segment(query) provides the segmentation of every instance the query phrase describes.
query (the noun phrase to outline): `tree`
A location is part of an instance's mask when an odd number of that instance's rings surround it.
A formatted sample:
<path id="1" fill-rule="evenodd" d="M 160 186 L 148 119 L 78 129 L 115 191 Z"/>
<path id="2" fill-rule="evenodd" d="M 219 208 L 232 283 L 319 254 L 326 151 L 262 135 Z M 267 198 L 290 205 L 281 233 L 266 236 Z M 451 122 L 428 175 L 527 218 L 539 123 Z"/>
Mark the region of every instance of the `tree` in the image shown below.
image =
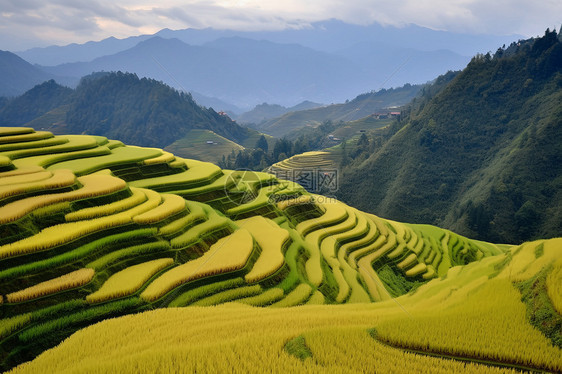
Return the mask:
<path id="1" fill-rule="evenodd" d="M 279 161 L 279 157 L 281 153 L 284 153 L 286 158 L 291 155 L 292 155 L 292 147 L 293 145 L 291 141 L 285 138 L 284 138 L 277 140 L 274 146 L 273 154 L 273 158 Z"/>
<path id="2" fill-rule="evenodd" d="M 255 149 L 261 149 L 265 152 L 267 153 L 268 151 L 268 143 L 264 135 L 261 135 L 256 143 Z"/>
<path id="3" fill-rule="evenodd" d="M 342 155 L 341 158 L 340 166 L 343 167 L 349 164 L 349 156 L 347 152 L 347 140 L 345 139 L 343 139 L 341 146 Z"/>
<path id="4" fill-rule="evenodd" d="M 369 148 L 370 143 L 368 138 L 366 134 L 364 133 L 362 133 L 357 143 L 357 147 L 364 151 Z"/>

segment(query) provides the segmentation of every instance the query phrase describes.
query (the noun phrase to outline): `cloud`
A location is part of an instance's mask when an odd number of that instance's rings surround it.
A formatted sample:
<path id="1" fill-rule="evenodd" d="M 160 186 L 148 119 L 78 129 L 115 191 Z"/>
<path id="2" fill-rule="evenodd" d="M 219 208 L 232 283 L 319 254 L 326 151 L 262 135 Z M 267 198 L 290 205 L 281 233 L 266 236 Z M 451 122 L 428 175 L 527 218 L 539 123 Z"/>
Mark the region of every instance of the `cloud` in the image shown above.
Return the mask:
<path id="1" fill-rule="evenodd" d="M 23 50 L 31 40 L 38 44 L 64 44 L 97 40 L 110 36 L 123 37 L 145 33 L 152 33 L 164 28 L 176 29 L 213 27 L 218 29 L 265 30 L 301 27 L 307 27 L 312 22 L 335 18 L 349 23 L 366 24 L 376 22 L 386 25 L 401 26 L 412 23 L 431 28 L 465 33 L 518 34 L 529 36 L 541 34 L 546 27 L 559 27 L 562 22 L 562 3 L 558 0 L 544 0 L 533 2 L 526 0 L 358 0 L 220 0 L 163 0 L 158 2 L 150 0 L 56 0 L 47 2 L 38 0 L 3 0 L 0 9 L 0 49 Z"/>

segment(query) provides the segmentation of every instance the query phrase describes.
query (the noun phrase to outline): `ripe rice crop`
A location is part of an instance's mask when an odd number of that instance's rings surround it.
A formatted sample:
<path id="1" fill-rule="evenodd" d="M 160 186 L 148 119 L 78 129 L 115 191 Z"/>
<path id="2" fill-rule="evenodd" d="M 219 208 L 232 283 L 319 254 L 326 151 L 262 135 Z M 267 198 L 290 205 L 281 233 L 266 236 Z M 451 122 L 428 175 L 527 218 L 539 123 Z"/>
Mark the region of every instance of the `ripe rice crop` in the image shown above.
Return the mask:
<path id="1" fill-rule="evenodd" d="M 59 153 L 41 155 L 21 158 L 14 160 L 14 165 L 19 168 L 34 165 L 38 165 L 51 170 L 58 169 L 68 169 L 70 168 L 56 167 L 56 164 L 64 162 L 68 160 L 82 159 L 102 156 L 110 154 L 111 152 L 106 146 L 97 146 L 93 148 L 83 149 Z"/>
<path id="2" fill-rule="evenodd" d="M 221 176 L 209 183 L 199 186 L 187 186 L 183 189 L 182 186 L 177 186 L 177 189 L 170 189 L 166 188 L 166 192 L 180 195 L 188 199 L 211 193 L 216 192 L 223 194 L 227 190 L 235 186 L 236 183 L 234 179 L 230 177 L 233 171 L 229 170 L 223 170 Z"/>
<path id="3" fill-rule="evenodd" d="M 162 195 L 157 192 L 151 190 L 143 189 L 142 191 L 147 196 L 147 200 L 140 204 L 122 212 L 122 214 L 125 214 L 132 220 L 137 216 L 149 211 L 159 206 L 162 201 Z"/>
<path id="4" fill-rule="evenodd" d="M 48 147 L 23 147 L 27 143 L 18 143 L 23 146 L 16 150 L 4 152 L 4 154 L 11 158 L 13 160 L 27 158 L 37 160 L 44 160 L 49 157 L 83 151 L 95 149 L 99 146 L 98 140 L 94 137 L 81 135 L 67 135 L 65 136 L 58 136 L 52 140 L 56 139 L 61 143 L 57 144 L 54 144 Z"/>
<path id="5" fill-rule="evenodd" d="M 125 243 L 123 245 L 120 249 L 112 251 L 90 263 L 87 266 L 96 270 L 101 270 L 115 263 L 128 259 L 148 254 L 166 251 L 170 249 L 170 246 L 168 242 L 160 239 L 159 241 L 151 242 L 130 246 Z"/>
<path id="6" fill-rule="evenodd" d="M 305 265 L 306 273 L 307 278 L 317 287 L 322 283 L 323 273 L 321 266 L 321 255 L 319 247 L 322 239 L 331 233 L 336 233 L 342 231 L 336 227 L 341 223 L 347 227 L 350 216 L 348 212 L 345 208 L 344 204 L 340 203 L 324 203 L 320 205 L 326 210 L 322 216 L 299 223 L 296 228 L 300 235 L 303 236 L 308 244 L 307 248 L 309 258 Z"/>
<path id="7" fill-rule="evenodd" d="M 63 202 L 68 202 L 112 193 L 126 188 L 127 186 L 123 180 L 107 175 L 96 174 L 77 178 L 77 180 L 83 185 L 81 188 L 67 192 L 35 196 L 15 201 L 0 207 L 0 224 L 14 221 L 37 209 Z M 58 174 L 62 173 L 74 182 L 74 176 L 70 171 L 64 170 L 58 170 L 53 173 Z"/>
<path id="8" fill-rule="evenodd" d="M 199 300 L 190 305 L 195 306 L 213 306 L 222 303 L 233 301 L 237 301 L 242 298 L 249 297 L 261 294 L 262 290 L 261 285 L 253 285 L 251 286 L 239 287 L 232 289 L 220 292 L 215 294 Z"/>
<path id="9" fill-rule="evenodd" d="M 307 302 L 306 301 L 306 305 L 320 305 L 325 304 L 325 298 L 323 294 L 320 291 L 316 290 L 311 296 Z"/>
<path id="10" fill-rule="evenodd" d="M 275 287 L 264 291 L 261 294 L 240 299 L 235 301 L 237 302 L 249 305 L 256 306 L 264 306 L 269 305 L 283 298 L 284 294 L 283 289 Z"/>
<path id="11" fill-rule="evenodd" d="M 1 340 L 8 336 L 13 332 L 17 330 L 31 321 L 32 317 L 32 313 L 28 313 L 24 314 L 21 314 L 10 318 L 0 319 L 0 340 Z"/>
<path id="12" fill-rule="evenodd" d="M 554 265 L 546 280 L 547 293 L 554 307 L 559 314 L 562 315 L 562 259 L 559 259 Z"/>
<path id="13" fill-rule="evenodd" d="M 31 173 L 2 177 L 0 180 L 0 186 L 13 185 L 34 182 L 36 182 L 47 179 L 53 176 L 52 172 L 43 170 L 35 173 Z M 0 166 L 2 166 L 1 163 L 3 156 L 0 156 Z"/>
<path id="14" fill-rule="evenodd" d="M 562 309 L 560 240 L 529 243 L 513 248 L 470 240 L 452 232 L 425 225 L 403 224 L 363 213 L 341 203 L 309 194 L 293 182 L 279 181 L 269 174 L 222 171 L 212 164 L 181 159 L 163 151 L 131 147 L 101 137 L 47 138 L 43 140 L 0 144 L 0 189 L 21 187 L 23 191 L 6 197 L 0 211 L 0 254 L 1 316 L 0 333 L 0 370 L 48 346 L 57 344 L 67 334 L 104 319 L 161 307 L 195 305 L 183 314 L 173 310 L 173 320 L 162 313 L 123 318 L 107 330 L 88 327 L 57 348 L 40 356 L 17 370 L 87 372 L 181 371 L 196 372 L 254 371 L 291 372 L 410 372 L 507 371 L 482 365 L 423 356 L 424 352 L 468 356 L 470 360 L 487 360 L 560 371 L 560 350 L 552 349 L 550 335 L 541 329 Z M 89 283 L 71 291 L 45 289 L 54 280 L 42 281 L 86 266 L 93 275 Z M 49 188 L 29 190 L 63 172 L 64 168 L 89 175 L 74 177 L 73 183 L 56 191 Z M 313 357 L 302 361 L 282 349 L 297 336 Z M 324 155 L 309 154 L 307 159 L 296 157 L 281 166 L 291 169 L 307 163 L 322 165 Z M 248 305 L 297 308 L 263 310 Z M 539 296 L 547 309 L 532 309 Z M 202 310 L 196 306 L 230 303 Z M 52 353 L 70 346 L 75 348 L 58 355 Z M 139 180 L 129 183 L 111 174 Z M 395 301 L 389 296 L 409 291 Z M 511 283 L 528 293 L 521 296 Z M 47 171 L 34 163 L 50 164 Z M 380 327 L 380 341 L 373 338 Z M 360 305 L 313 305 L 364 303 Z M 406 352 L 419 349 L 420 355 Z"/>
<path id="15" fill-rule="evenodd" d="M 323 239 L 321 243 L 320 250 L 325 260 L 330 267 L 339 289 L 336 298 L 336 302 L 340 303 L 345 301 L 350 293 L 352 284 L 356 288 L 361 287 L 358 283 L 356 277 L 356 273 L 344 260 L 343 255 L 336 257 L 336 251 L 343 251 L 339 244 L 342 242 L 354 243 L 356 238 L 363 238 L 367 233 L 369 228 L 366 217 L 352 209 L 348 209 L 349 215 L 348 220 L 336 226 L 330 227 L 330 231 L 334 230 L 334 232 L 341 231 L 341 232 L 330 235 Z M 347 267 L 355 274 L 345 277 L 342 268 Z"/>
<path id="16" fill-rule="evenodd" d="M 36 148 L 45 148 L 63 144 L 68 142 L 68 139 L 58 136 L 57 137 L 47 138 L 47 139 L 25 142 L 4 144 L 0 144 L 0 152 L 5 152 L 17 150 Z"/>
<path id="17" fill-rule="evenodd" d="M 52 133 L 45 131 L 35 131 L 27 133 L 22 132 L 18 134 L 14 133 L 10 135 L 0 136 L 0 144 L 16 143 L 23 142 L 46 139 L 53 137 Z"/>
<path id="18" fill-rule="evenodd" d="M 12 162 L 10 158 L 5 156 L 0 155 L 0 168 L 9 168 L 12 164 Z"/>
<path id="19" fill-rule="evenodd" d="M 28 344 L 32 341 L 41 337 L 44 337 L 71 327 L 83 325 L 88 322 L 93 322 L 116 315 L 122 314 L 127 311 L 134 311 L 141 303 L 138 298 L 128 298 L 84 309 L 68 314 L 64 314 L 58 318 L 49 320 L 46 322 L 35 325 L 19 334 L 19 340 Z"/>
<path id="20" fill-rule="evenodd" d="M 132 146 L 118 147 L 110 150 L 107 146 L 102 146 L 98 148 L 108 150 L 103 154 L 99 155 L 83 156 L 86 158 L 80 158 L 64 160 L 60 160 L 55 164 L 49 167 L 49 169 L 69 169 L 78 175 L 82 175 L 95 172 L 99 170 L 110 168 L 114 166 L 139 163 L 146 159 L 155 157 L 160 155 L 162 151 L 155 149 L 146 149 Z"/>
<path id="21" fill-rule="evenodd" d="M 246 201 L 242 204 L 236 206 L 227 210 L 226 214 L 230 216 L 235 216 L 238 214 L 250 212 L 253 210 L 257 210 L 262 207 L 269 205 L 270 203 L 269 197 L 280 189 L 278 185 L 272 185 L 259 188 L 257 195 L 251 201 Z"/>
<path id="22" fill-rule="evenodd" d="M 189 201 L 185 201 L 186 205 L 189 210 L 189 214 L 185 216 L 173 221 L 166 225 L 159 228 L 159 233 L 165 236 L 170 235 L 176 233 L 192 224 L 197 221 L 206 219 L 206 215 L 200 203 L 193 202 Z"/>
<path id="23" fill-rule="evenodd" d="M 178 213 L 186 210 L 186 204 L 185 200 L 181 197 L 177 195 L 166 194 L 161 194 L 162 203 L 156 207 L 146 212 L 133 217 L 134 222 L 138 224 L 150 224 L 155 223 L 161 221 Z"/>
<path id="24" fill-rule="evenodd" d="M 0 258 L 12 257 L 45 250 L 67 243 L 80 237 L 91 233 L 126 224 L 131 221 L 130 217 L 124 213 L 119 213 L 115 215 L 84 221 L 61 224 L 45 228 L 36 235 L 15 242 L 0 246 Z"/>
<path id="25" fill-rule="evenodd" d="M 233 226 L 231 221 L 227 218 L 219 215 L 214 210 L 207 207 L 208 211 L 204 212 L 207 216 L 207 220 L 191 228 L 187 231 L 180 235 L 171 239 L 170 242 L 173 248 L 180 249 L 192 245 L 201 239 L 205 234 L 224 228 L 229 228 Z"/>
<path id="26" fill-rule="evenodd" d="M 0 137 L 3 137 L 15 135 L 29 134 L 35 132 L 34 128 L 28 127 L 12 127 L 7 126 L 3 127 L 0 127 Z"/>
<path id="27" fill-rule="evenodd" d="M 75 183 L 75 176 L 70 170 L 56 170 L 50 178 L 42 180 L 36 182 L 13 185 L 0 186 L 0 199 L 26 193 L 70 186 Z"/>
<path id="28" fill-rule="evenodd" d="M 130 185 L 137 187 L 148 188 L 165 192 L 173 189 L 194 187 L 203 182 L 210 181 L 219 176 L 222 175 L 222 170 L 217 166 L 210 163 L 193 160 L 185 160 L 178 157 L 176 158 L 185 163 L 189 168 L 185 171 L 180 173 L 138 180 L 130 182 Z"/>
<path id="29" fill-rule="evenodd" d="M 423 263 L 418 263 L 411 268 L 405 272 L 405 275 L 411 277 L 424 273 L 427 269 L 427 265 Z M 434 269 L 433 272 L 434 274 Z"/>
<path id="30" fill-rule="evenodd" d="M 160 151 L 163 153 L 161 155 L 153 158 L 143 160 L 143 164 L 147 165 L 151 165 L 161 163 L 167 163 L 171 162 L 175 160 L 175 156 L 172 153 L 164 151 Z"/>
<path id="31" fill-rule="evenodd" d="M 102 252 L 108 248 L 120 245 L 124 248 L 129 241 L 143 239 L 148 240 L 156 234 L 156 228 L 144 228 L 125 232 L 104 237 L 93 241 L 79 247 L 55 256 L 50 257 L 46 259 L 13 267 L 0 271 L 0 280 L 5 280 L 39 272 L 70 263 L 97 252 Z M 116 251 L 110 252 L 115 253 Z"/>
<path id="32" fill-rule="evenodd" d="M 248 373 L 368 373 L 373 372 L 390 373 L 434 373 L 438 374 L 461 373 L 514 373 L 508 369 L 495 368 L 468 362 L 460 362 L 410 353 L 383 345 L 370 336 L 366 326 L 374 326 L 382 318 L 373 309 L 362 305 L 341 307 L 325 306 L 306 306 L 293 309 L 250 308 L 244 305 L 231 304 L 212 308 L 166 308 L 104 321 L 79 331 L 54 349 L 47 351 L 36 359 L 17 368 L 13 374 L 45 372 L 108 372 L 121 373 L 142 372 L 209 373 L 243 372 Z M 301 335 L 313 357 L 303 361 L 287 353 L 283 348 L 287 342 Z"/>
<path id="33" fill-rule="evenodd" d="M 416 263 L 417 257 L 415 254 L 416 253 L 410 253 L 406 258 L 397 264 L 398 267 L 403 270 Z"/>
<path id="34" fill-rule="evenodd" d="M 239 229 L 230 235 L 220 239 L 202 256 L 194 260 L 189 261 L 166 272 L 156 279 L 142 292 L 141 297 L 148 301 L 153 301 L 163 296 L 174 288 L 190 281 L 205 277 L 242 269 L 246 264 L 254 249 L 254 245 L 253 238 L 247 230 L 243 229 Z"/>
<path id="35" fill-rule="evenodd" d="M 390 235 L 387 242 L 375 251 L 359 259 L 357 263 L 359 270 L 366 284 L 370 294 L 374 300 L 386 300 L 391 298 L 391 297 L 378 276 L 372 267 L 372 263 L 395 247 L 396 245 L 396 235 Z M 383 238 L 382 236 L 378 238 Z"/>
<path id="36" fill-rule="evenodd" d="M 139 289 L 156 273 L 174 262 L 172 258 L 163 258 L 128 267 L 114 274 L 109 278 L 106 281 L 99 290 L 87 296 L 86 299 L 89 303 L 95 303 L 99 302 L 131 295 Z"/>
<path id="37" fill-rule="evenodd" d="M 299 205 L 309 203 L 313 201 L 313 199 L 311 195 L 302 195 L 298 197 L 290 199 L 283 200 L 277 203 L 277 207 L 281 210 L 285 210 L 287 208 L 295 205 Z"/>
<path id="38" fill-rule="evenodd" d="M 108 204 L 85 208 L 66 214 L 65 219 L 67 222 L 84 220 L 110 215 L 129 209 L 142 203 L 147 200 L 146 194 L 141 189 L 131 188 L 132 195 L 124 199 L 117 201 Z"/>
<path id="39" fill-rule="evenodd" d="M 324 203 L 320 205 L 325 208 L 325 212 L 322 216 L 299 223 L 296 228 L 299 233 L 303 236 L 305 236 L 309 233 L 315 230 L 325 229 L 325 228 L 336 224 L 346 220 L 348 217 L 348 213 L 346 209 L 344 204 L 337 202 L 331 203 Z"/>
<path id="40" fill-rule="evenodd" d="M 301 283 L 292 291 L 281 300 L 271 305 L 274 307 L 285 307 L 294 306 L 302 304 L 308 300 L 312 291 L 312 287 L 306 283 Z"/>
<path id="41" fill-rule="evenodd" d="M 463 298 L 464 302 L 438 315 L 431 311 L 379 325 L 377 329 L 379 339 L 395 346 L 477 359 L 489 359 L 505 363 L 519 364 L 559 373 L 562 369 L 562 350 L 551 345 L 547 338 L 527 323 L 526 308 L 520 301 L 520 294 L 507 279 L 492 279 L 473 291 L 479 293 L 478 298 Z M 501 309 L 503 313 L 497 313 Z"/>
<path id="42" fill-rule="evenodd" d="M 341 257 L 340 262 L 350 258 L 352 253 L 354 253 L 359 250 L 367 247 L 372 244 L 375 240 L 379 238 L 380 234 L 377 227 L 375 223 L 367 219 L 368 233 L 362 238 L 356 241 L 345 243 L 341 246 L 338 252 L 338 257 Z M 366 218 L 364 214 L 359 215 Z M 357 255 L 353 256 L 354 259 Z"/>
<path id="43" fill-rule="evenodd" d="M 42 282 L 38 284 L 19 291 L 8 294 L 6 297 L 7 302 L 13 303 L 26 301 L 73 288 L 79 287 L 87 283 L 91 280 L 95 273 L 93 269 L 83 268 L 48 281 Z"/>
<path id="44" fill-rule="evenodd" d="M 168 307 L 180 307 L 190 305 L 194 302 L 210 295 L 230 289 L 244 286 L 246 284 L 243 278 L 239 277 L 222 281 L 218 281 L 198 287 L 194 289 L 189 290 L 176 297 L 173 301 L 168 304 Z"/>
<path id="45" fill-rule="evenodd" d="M 284 265 L 285 261 L 282 250 L 283 246 L 289 238 L 289 233 L 285 230 L 276 225 L 270 220 L 259 216 L 255 216 L 245 220 L 237 221 L 237 224 L 249 231 L 255 239 L 262 250 L 260 256 L 256 261 L 250 272 L 244 277 L 249 284 L 261 280 L 274 273 Z"/>
<path id="46" fill-rule="evenodd" d="M 362 248 L 357 249 L 349 254 L 348 259 L 349 262 L 352 267 L 357 268 L 357 262 L 363 257 L 367 255 L 380 248 L 383 244 L 387 242 L 387 237 L 383 235 L 379 235 L 376 240 L 372 243 Z"/>

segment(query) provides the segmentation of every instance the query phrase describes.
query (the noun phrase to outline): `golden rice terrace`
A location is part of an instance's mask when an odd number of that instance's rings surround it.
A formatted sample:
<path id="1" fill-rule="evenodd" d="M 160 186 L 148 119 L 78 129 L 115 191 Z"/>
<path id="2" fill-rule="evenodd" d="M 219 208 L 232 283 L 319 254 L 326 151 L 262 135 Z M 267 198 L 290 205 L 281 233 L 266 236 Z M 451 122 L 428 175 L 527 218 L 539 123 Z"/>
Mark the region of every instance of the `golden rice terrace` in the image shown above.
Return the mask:
<path id="1" fill-rule="evenodd" d="M 0 128 L 0 368 L 17 372 L 86 371 L 176 371 L 195 372 L 380 371 L 422 372 L 540 370 L 561 372 L 562 239 L 551 239 L 514 246 L 479 242 L 433 226 L 399 223 L 367 214 L 338 201 L 306 192 L 300 185 L 258 172 L 223 170 L 213 164 L 180 158 L 159 149 L 134 147 L 98 136 L 77 135 L 59 136 L 29 128 Z M 128 344 L 145 341 L 143 348 L 129 349 Z M 99 321 L 127 316 L 92 326 Z"/>

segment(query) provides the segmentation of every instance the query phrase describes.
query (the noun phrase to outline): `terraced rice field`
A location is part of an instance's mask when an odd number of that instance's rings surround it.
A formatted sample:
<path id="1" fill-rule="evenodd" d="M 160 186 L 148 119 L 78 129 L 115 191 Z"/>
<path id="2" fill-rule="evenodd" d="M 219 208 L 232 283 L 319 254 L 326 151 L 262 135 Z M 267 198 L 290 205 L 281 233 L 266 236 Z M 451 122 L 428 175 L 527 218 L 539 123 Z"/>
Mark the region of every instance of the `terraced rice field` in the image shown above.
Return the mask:
<path id="1" fill-rule="evenodd" d="M 182 343 L 178 350 L 151 350 L 129 351 L 111 320 L 88 328 L 18 371 L 55 370 L 68 367 L 73 370 L 129 371 L 136 359 L 142 359 L 144 371 L 173 370 L 172 356 L 209 357 L 203 360 L 188 360 L 196 371 L 224 370 L 224 360 L 214 364 L 209 349 L 232 353 L 239 371 L 259 372 L 267 362 L 273 370 L 338 371 L 345 367 L 360 369 L 375 365 L 390 369 L 403 362 L 402 371 L 431 369 L 446 372 L 465 364 L 412 354 L 422 349 L 439 356 L 449 352 L 458 359 L 469 359 L 468 369 L 496 371 L 489 363 L 557 371 L 561 369 L 560 345 L 531 326 L 517 287 L 525 290 L 540 282 L 545 303 L 559 312 L 562 245 L 558 239 L 529 243 L 516 247 L 479 242 L 436 227 L 395 222 L 364 213 L 335 200 L 308 193 L 301 185 L 264 173 L 222 170 L 212 164 L 180 158 L 159 149 L 131 147 L 98 136 L 57 136 L 27 128 L 0 128 L 0 368 L 8 369 L 31 359 L 79 330 L 103 320 L 169 306 L 194 307 L 170 311 L 160 310 L 124 317 L 123 328 L 129 328 L 131 341 L 143 341 L 130 326 L 142 326 L 152 319 L 158 335 L 149 345 Z M 206 318 L 227 319 L 230 313 L 237 319 L 256 318 L 255 328 L 264 332 L 261 338 L 241 327 L 238 321 L 221 331 L 205 322 Z M 322 152 L 288 161 L 287 167 L 309 165 L 320 168 L 330 167 Z M 313 360 L 301 360 L 283 348 L 292 338 Z M 362 359 L 350 361 L 355 354 L 336 341 L 343 336 Z M 220 343 L 221 334 L 247 331 L 241 337 Z M 466 333 L 477 315 L 484 331 Z M 65 357 L 83 357 L 85 367 L 70 365 Z M 502 298 L 483 303 L 494 289 L 502 290 Z M 196 348 L 197 336 L 210 338 L 207 348 Z M 515 339 L 505 342 L 501 334 L 518 329 Z M 81 338 L 92 342 L 92 350 L 84 351 Z M 518 342 L 528 339 L 530 349 L 518 349 Z M 238 304 L 212 308 L 195 308 L 231 302 Z M 456 329 L 439 329 L 439 320 Z M 105 347 L 120 344 L 114 355 Z M 477 343 L 483 339 L 490 343 L 480 350 Z M 272 306 L 270 311 L 249 306 Z M 171 328 L 174 317 L 181 328 Z M 499 324 L 495 317 L 511 319 Z M 260 363 L 261 354 L 271 358 Z M 287 312 L 284 308 L 305 305 Z"/>
<path id="2" fill-rule="evenodd" d="M 325 151 L 312 151 L 296 155 L 279 162 L 268 168 L 268 172 L 273 174 L 279 178 L 299 183 L 310 192 L 322 192 L 327 193 L 334 192 L 337 188 L 338 179 L 339 158 L 335 154 Z"/>

